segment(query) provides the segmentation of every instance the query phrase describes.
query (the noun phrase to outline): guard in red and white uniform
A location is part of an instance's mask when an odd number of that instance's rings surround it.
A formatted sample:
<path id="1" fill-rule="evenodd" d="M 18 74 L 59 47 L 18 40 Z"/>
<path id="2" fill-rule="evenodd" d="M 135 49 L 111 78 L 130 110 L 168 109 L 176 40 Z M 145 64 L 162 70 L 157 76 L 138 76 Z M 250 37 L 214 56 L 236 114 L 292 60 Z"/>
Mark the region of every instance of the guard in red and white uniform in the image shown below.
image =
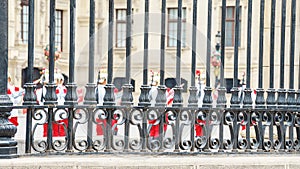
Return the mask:
<path id="1" fill-rule="evenodd" d="M 95 93 L 96 93 L 97 106 L 98 105 L 102 106 L 104 101 L 104 97 L 106 92 L 105 88 L 104 88 L 107 82 L 106 81 L 107 73 L 103 71 L 99 71 L 98 73 L 97 86 Z M 104 127 L 106 127 L 106 120 L 101 119 L 97 118 L 96 121 L 98 124 L 96 126 L 96 131 L 97 135 L 103 135 L 103 133 L 104 133 L 101 125 L 99 124 L 103 124 Z M 112 126 L 114 126 L 117 122 L 117 120 L 113 119 L 112 118 L 111 125 Z M 115 127 L 113 133 L 115 136 L 117 133 L 118 129 L 119 128 Z"/>
<path id="2" fill-rule="evenodd" d="M 67 95 L 67 88 L 63 85 L 64 81 L 64 78 L 62 74 L 60 73 L 55 73 L 55 75 L 54 77 L 56 81 L 57 86 L 56 91 L 58 105 L 64 105 L 65 99 L 66 93 Z M 58 124 L 55 124 L 53 127 L 58 130 L 56 136 L 66 136 L 65 128 L 64 127 L 63 122 L 67 127 L 68 123 L 68 119 L 66 118 L 58 120 L 57 119 Z M 60 110 L 56 112 L 56 119 L 60 118 L 59 115 L 61 111 L 62 111 L 64 110 Z M 65 112 L 61 112 L 63 113 Z"/>
<path id="3" fill-rule="evenodd" d="M 64 79 L 63 75 L 59 73 L 55 73 L 54 78 L 54 79 L 56 82 L 57 87 L 55 93 L 56 91 L 58 105 L 63 105 L 65 100 L 65 98 L 67 91 L 66 87 L 63 85 Z M 49 81 L 49 75 L 47 70 L 44 70 L 43 74 L 40 79 L 40 83 L 44 84 L 43 85 L 43 87 L 36 90 L 37 100 L 40 105 L 43 105 L 45 100 L 46 91 L 46 87 L 45 86 Z M 65 136 L 66 134 L 63 123 L 66 123 L 64 124 L 68 125 L 68 120 L 66 119 L 60 119 L 61 120 L 57 120 L 57 124 L 56 122 L 51 123 L 53 128 L 52 133 L 53 137 Z M 43 126 L 43 136 L 46 137 L 47 135 L 48 128 L 48 124 L 46 122 Z M 60 118 L 59 115 L 60 114 L 60 110 L 56 112 L 56 116 L 55 119 L 59 119 Z"/>
<path id="4" fill-rule="evenodd" d="M 7 94 L 10 98 L 13 103 L 14 106 L 18 105 L 22 102 L 22 98 L 23 90 L 20 90 L 20 88 L 13 85 L 12 82 L 11 76 L 12 75 L 8 74 L 8 81 L 7 90 Z M 13 109 L 9 118 L 9 121 L 16 126 L 18 126 L 18 109 Z"/>

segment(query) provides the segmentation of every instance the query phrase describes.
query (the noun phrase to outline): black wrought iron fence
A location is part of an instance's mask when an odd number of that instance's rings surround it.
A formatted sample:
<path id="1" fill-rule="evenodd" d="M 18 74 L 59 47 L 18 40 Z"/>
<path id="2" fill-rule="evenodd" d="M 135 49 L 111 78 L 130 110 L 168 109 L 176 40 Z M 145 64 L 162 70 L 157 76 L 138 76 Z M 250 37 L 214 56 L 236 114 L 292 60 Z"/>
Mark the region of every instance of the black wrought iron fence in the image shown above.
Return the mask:
<path id="1" fill-rule="evenodd" d="M 281 50 L 280 87 L 276 92 L 274 88 L 275 11 L 276 1 L 272 0 L 271 5 L 270 48 L 270 83 L 268 91 L 262 88 L 263 76 L 264 24 L 265 0 L 260 0 L 259 62 L 258 85 L 256 101 L 252 102 L 251 93 L 254 89 L 250 87 L 251 59 L 251 48 L 252 26 L 252 0 L 248 0 L 247 39 L 247 61 L 246 86 L 242 103 L 239 97 L 238 79 L 239 39 L 239 8 L 235 8 L 234 70 L 233 87 L 231 91 L 230 105 L 227 105 L 224 76 L 225 54 L 225 38 L 226 0 L 222 0 L 221 41 L 220 45 L 221 51 L 220 84 L 216 106 L 213 106 L 212 91 L 210 81 L 211 47 L 207 45 L 206 58 L 206 85 L 204 92 L 203 107 L 198 106 L 197 88 L 195 84 L 196 58 L 197 0 L 193 0 L 193 12 L 192 47 L 191 84 L 187 107 L 183 106 L 182 87 L 178 85 L 174 87 L 174 99 L 171 107 L 166 106 L 166 87 L 164 83 L 165 61 L 166 0 L 161 0 L 161 25 L 160 80 L 154 105 L 150 104 L 149 92 L 151 88 L 148 84 L 148 48 L 149 0 L 145 0 L 145 17 L 143 81 L 138 106 L 133 105 L 131 78 L 131 20 L 132 4 L 131 0 L 127 0 L 126 21 L 126 69 L 121 106 L 115 104 L 114 87 L 112 83 L 113 73 L 113 60 L 114 0 L 109 1 L 108 63 L 107 68 L 108 75 L 103 106 L 97 105 L 95 93 L 96 84 L 94 84 L 94 61 L 95 5 L 95 0 L 90 0 L 89 61 L 88 81 L 83 105 L 78 105 L 77 101 L 76 84 L 74 80 L 75 39 L 76 7 L 76 0 L 70 0 L 70 15 L 69 78 L 64 105 L 57 105 L 56 86 L 54 82 L 55 52 L 55 0 L 50 0 L 50 33 L 49 82 L 46 86 L 46 92 L 44 105 L 38 105 L 32 76 L 34 55 L 34 0 L 29 0 L 29 17 L 28 68 L 28 74 L 23 105 L 12 107 L 12 103 L 6 93 L 8 49 L 8 0 L 2 0 L 0 7 L 0 19 L 3 24 L 0 28 L 0 51 L 3 56 L 0 60 L 1 66 L 0 73 L 5 76 L 1 76 L 0 90 L 1 98 L 0 102 L 1 120 L 0 136 L 4 143 L 0 145 L 0 157 L 15 157 L 17 153 L 17 143 L 13 138 L 17 128 L 8 122 L 9 112 L 13 109 L 27 109 L 26 120 L 26 131 L 25 152 L 30 154 L 37 152 L 45 153 L 60 152 L 68 153 L 85 152 L 187 152 L 191 153 L 206 152 L 265 152 L 276 151 L 299 152 L 300 126 L 299 108 L 300 104 L 300 93 L 294 89 L 294 77 L 296 10 L 296 0 L 291 0 L 290 53 L 289 89 L 284 89 L 284 64 L 286 5 L 286 0 L 282 0 Z M 176 57 L 176 78 L 177 84 L 181 84 L 181 36 L 182 0 L 178 0 L 177 40 Z M 211 41 L 212 0 L 208 0 L 207 31 L 207 40 Z M 240 0 L 236 0 L 235 6 L 240 6 Z M 267 91 L 267 99 L 263 97 Z"/>

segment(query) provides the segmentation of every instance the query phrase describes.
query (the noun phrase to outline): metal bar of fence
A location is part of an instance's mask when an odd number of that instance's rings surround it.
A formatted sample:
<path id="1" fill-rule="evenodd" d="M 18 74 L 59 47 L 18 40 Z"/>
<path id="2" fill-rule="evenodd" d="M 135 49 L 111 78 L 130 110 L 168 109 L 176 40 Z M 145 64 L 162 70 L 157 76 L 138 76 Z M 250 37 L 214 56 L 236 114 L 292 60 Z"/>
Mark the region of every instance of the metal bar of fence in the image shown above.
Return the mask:
<path id="1" fill-rule="evenodd" d="M 181 70 L 181 46 L 182 46 L 181 42 L 182 24 L 182 0 L 178 0 L 178 6 L 177 15 L 178 13 L 177 22 L 177 48 L 176 55 L 176 81 L 178 86 L 181 85 L 181 74 L 180 76 Z"/>
<path id="2" fill-rule="evenodd" d="M 161 30 L 160 49 L 160 86 L 158 86 L 158 92 L 157 96 L 155 100 L 155 106 L 165 106 L 166 104 L 166 94 L 165 96 L 166 88 L 164 79 L 165 77 L 165 41 L 166 33 L 165 35 L 166 23 L 166 0 L 162 0 L 161 11 Z"/>
<path id="3" fill-rule="evenodd" d="M 132 104 L 131 93 L 130 84 L 131 76 L 130 78 L 131 66 L 131 38 L 132 10 L 132 0 L 127 0 L 126 19 L 126 73 L 125 84 L 129 84 L 125 89 L 127 88 L 128 89 L 124 91 L 122 98 L 122 104 Z M 130 129 L 129 126 L 130 120 L 129 118 L 130 110 L 128 106 L 126 109 L 125 107 L 125 119 L 126 117 L 124 128 L 125 126 L 124 133 L 124 137 L 125 135 L 124 142 L 124 151 L 127 152 L 129 147 L 129 133 Z M 126 100 L 127 102 L 124 101 Z"/>
<path id="4" fill-rule="evenodd" d="M 149 92 L 151 89 L 151 88 L 148 84 L 148 60 L 149 50 L 148 52 L 149 34 L 149 0 L 145 0 L 145 5 L 144 3 L 145 8 L 144 25 L 144 48 L 143 67 L 143 84 L 141 87 L 141 92 L 138 105 L 141 106 L 145 106 L 145 107 L 150 105 Z M 146 143 L 145 144 L 145 139 L 143 139 L 143 149 L 145 149 Z M 151 83 L 150 85 L 152 85 Z M 144 128 L 144 125 L 143 126 Z"/>
<path id="5" fill-rule="evenodd" d="M 210 72 L 211 74 L 210 69 L 211 67 L 210 66 L 211 62 L 210 64 L 211 52 L 211 28 L 212 24 L 211 26 L 212 18 L 212 0 L 208 0 L 208 8 L 207 25 L 207 45 L 206 62 L 206 86 L 209 86 L 210 88 L 210 75 L 211 77 Z M 196 18 L 195 20 L 197 20 Z M 196 16 L 197 18 L 197 15 Z M 194 39 L 194 36 L 193 37 Z"/>
<path id="6" fill-rule="evenodd" d="M 67 93 L 65 97 L 65 101 L 64 104 L 67 104 L 72 105 L 77 104 L 77 100 L 78 98 L 76 90 L 77 86 L 74 79 L 75 75 L 75 70 L 74 72 L 75 66 L 75 50 L 76 52 L 75 45 L 75 35 L 76 13 L 76 0 L 71 0 L 70 3 L 70 35 L 69 54 L 69 81 L 67 85 L 66 84 L 67 89 Z"/>
<path id="7" fill-rule="evenodd" d="M 193 0 L 193 16 L 192 35 L 192 51 L 191 68 L 191 86 L 189 90 L 190 91 L 190 95 L 188 101 L 189 104 L 187 105 L 190 107 L 197 107 L 198 105 L 198 100 L 197 93 L 198 89 L 195 85 L 196 66 L 197 65 L 196 60 L 196 50 L 197 30 L 197 0 Z"/>
<path id="8" fill-rule="evenodd" d="M 32 0 L 29 0 L 29 21 L 30 29 L 28 31 L 28 67 L 27 81 L 28 83 L 32 83 L 33 81 L 33 73 L 34 55 L 34 2 L 36 1 Z"/>
<path id="9" fill-rule="evenodd" d="M 258 82 L 258 88 L 262 88 L 263 86 L 263 64 L 264 42 L 264 22 L 265 0 L 261 0 L 260 7 L 260 17 L 259 39 L 259 65 Z"/>
<path id="10" fill-rule="evenodd" d="M 239 103 L 240 103 L 239 95 L 238 80 L 238 71 L 239 73 L 238 65 L 239 49 L 240 43 L 239 39 L 240 29 L 239 31 L 240 25 L 240 0 L 236 0 L 235 11 L 235 27 L 234 48 L 234 67 L 233 74 L 234 72 L 233 81 L 233 87 L 231 90 L 231 102 L 230 100 L 231 105 L 229 106 L 234 107 L 240 107 Z"/>
<path id="11" fill-rule="evenodd" d="M 55 58 L 55 29 L 56 23 L 55 10 L 56 0 L 50 0 L 50 16 L 49 14 L 50 20 L 50 32 L 49 41 L 50 51 L 49 56 L 50 54 L 49 63 L 49 83 L 54 83 L 54 76 Z"/>
<path id="12" fill-rule="evenodd" d="M 76 20 L 75 16 L 76 4 L 76 0 L 71 0 L 70 3 L 70 46 L 69 53 L 70 51 L 69 58 L 69 83 L 74 83 L 74 77 L 75 59 L 75 26 Z"/>
<path id="13" fill-rule="evenodd" d="M 103 105 L 115 105 L 115 98 L 114 91 L 115 87 L 112 83 L 113 73 L 113 63 L 114 59 L 113 52 L 114 47 L 113 46 L 113 36 L 114 18 L 114 0 L 110 0 L 109 3 L 108 18 L 108 52 L 107 71 L 108 75 L 107 79 L 107 83 L 105 86 L 105 94 L 103 99 L 104 101 Z"/>
<path id="14" fill-rule="evenodd" d="M 278 108 L 284 107 L 281 105 L 284 105 L 286 102 L 286 91 L 284 88 L 284 82 L 285 74 L 284 76 L 285 64 L 284 66 L 285 60 L 285 42 L 286 18 L 286 0 L 282 0 L 281 17 L 281 39 L 280 56 L 280 80 L 279 85 L 280 83 L 280 89 L 278 89 L 278 98 L 277 100 Z"/>
<path id="15" fill-rule="evenodd" d="M 272 0 L 271 7 L 271 23 L 270 28 L 271 26 L 270 35 L 270 63 L 269 82 L 269 86 L 270 88 L 274 88 L 274 56 L 275 38 L 275 22 L 276 6 L 276 0 Z"/>
<path id="16" fill-rule="evenodd" d="M 17 142 L 13 138 L 17 130 L 16 126 L 15 126 L 8 121 L 9 112 L 12 110 L 12 102 L 7 94 L 8 66 L 8 54 L 9 48 L 8 44 L 9 26 L 9 4 L 7 0 L 1 1 L 0 14 L 0 20 L 1 24 L 0 31 L 0 43 L 1 41 L 0 50 L 0 56 L 1 54 L 0 61 L 1 67 L 0 72 L 1 76 L 0 77 L 0 107 L 1 105 L 0 112 L 1 120 L 0 124 L 1 126 L 0 131 L 0 135 L 1 143 L 0 150 L 1 154 L 0 158 L 10 158 L 17 157 L 17 146 L 16 148 Z"/>
<path id="17" fill-rule="evenodd" d="M 95 0 L 90 0 L 90 12 L 89 29 L 89 68 L 88 81 L 90 84 L 94 83 L 94 63 L 95 39 Z"/>
<path id="18" fill-rule="evenodd" d="M 95 89 L 94 80 L 94 63 L 95 43 L 95 0 L 90 0 L 90 4 L 89 29 L 89 66 L 88 71 L 89 69 L 88 76 L 88 82 L 86 96 L 88 102 L 86 103 L 92 104 L 92 103 L 96 104 L 95 93 L 94 95 L 95 92 L 94 87 Z M 88 109 L 89 117 L 88 115 L 87 135 L 87 147 L 86 151 L 92 151 L 93 140 L 92 139 L 93 128 L 92 121 L 92 115 L 93 109 L 89 108 Z"/>
<path id="19" fill-rule="evenodd" d="M 146 85 L 147 85 L 148 81 L 148 43 L 149 39 L 148 41 L 149 24 L 149 0 L 145 0 L 145 16 L 144 20 L 145 18 L 144 25 L 144 59 L 143 66 L 144 64 L 143 68 L 144 66 L 143 73 L 143 84 Z"/>
<path id="20" fill-rule="evenodd" d="M 164 85 L 164 81 L 165 65 L 165 39 L 166 31 L 165 33 L 166 23 L 166 0 L 162 0 L 161 15 L 161 30 L 160 51 L 160 85 Z"/>
<path id="21" fill-rule="evenodd" d="M 89 27 L 89 50 L 88 69 L 88 83 L 86 86 L 86 92 L 84 100 L 84 104 L 96 104 L 95 87 L 96 87 L 94 83 L 94 65 L 95 47 L 95 0 L 90 0 Z"/>
<path id="22" fill-rule="evenodd" d="M 284 71 L 285 49 L 285 35 L 286 19 L 286 0 L 282 0 L 281 23 L 281 39 L 280 56 L 280 88 L 284 89 L 284 73 L 285 75 Z"/>
<path id="23" fill-rule="evenodd" d="M 254 105 L 258 108 L 264 108 L 265 101 L 264 96 L 263 82 L 263 64 L 264 46 L 264 22 L 265 4 L 265 0 L 261 0 L 260 3 L 260 11 L 259 36 L 259 51 L 258 76 L 258 87 L 256 91 L 257 92 L 257 96 L 255 101 L 256 105 Z"/>
<path id="24" fill-rule="evenodd" d="M 212 89 L 210 86 L 210 78 L 211 70 L 210 72 L 211 66 L 210 68 L 211 60 L 211 35 L 212 9 L 212 0 L 208 0 L 208 7 L 207 26 L 207 41 L 206 66 L 206 86 L 204 90 L 203 104 L 202 107 L 212 107 L 212 101 L 213 103 L 212 96 Z M 217 53 L 219 46 L 219 42 L 217 42 L 216 51 Z M 217 84 L 217 77 L 216 80 L 215 84 Z M 199 81 L 199 85 L 201 85 L 200 82 L 201 81 Z M 199 91 L 199 94 L 201 94 L 201 91 Z M 200 77 L 197 78 L 199 78 L 198 80 L 200 80 Z M 201 89 L 201 86 L 198 87 Z M 194 34 L 193 37 L 195 37 Z M 217 68 L 218 67 L 214 68 L 217 69 Z M 215 87 L 217 87 L 216 85 Z"/>
<path id="25" fill-rule="evenodd" d="M 225 30 L 226 12 L 226 0 L 222 0 L 222 12 L 221 29 L 221 60 L 220 77 L 220 82 L 221 80 L 220 85 L 222 87 L 224 87 L 225 83 L 224 85 L 224 74 L 225 58 L 225 37 L 226 39 L 225 34 L 226 34 Z"/>
<path id="26" fill-rule="evenodd" d="M 239 26 L 240 28 L 240 0 L 236 0 L 235 11 L 235 31 L 234 48 L 234 74 L 233 85 L 234 87 L 238 87 L 238 65 L 239 49 L 240 43 L 239 39 L 240 33 Z"/>
<path id="27" fill-rule="evenodd" d="M 252 91 L 250 87 L 251 86 L 250 81 L 251 83 L 251 43 L 252 37 L 251 39 L 252 33 L 252 0 L 249 0 L 248 3 L 248 12 L 247 35 L 247 60 L 246 75 L 247 73 L 246 80 L 246 89 L 244 89 L 244 96 L 243 103 L 243 107 L 247 107 L 251 108 L 252 106 L 253 101 L 252 100 L 252 94 L 251 96 Z M 247 132 L 246 135 L 250 134 L 248 130 L 245 132 Z M 248 127 L 248 122 L 247 125 Z M 248 142 L 250 141 L 249 139 Z"/>
<path id="28" fill-rule="evenodd" d="M 46 91 L 45 100 L 44 104 L 47 105 L 57 104 L 57 96 L 55 92 L 56 85 L 54 82 L 54 77 L 55 57 L 55 34 L 56 18 L 55 14 L 56 6 L 56 0 L 51 0 L 50 3 L 50 13 L 49 17 L 50 23 L 50 34 L 49 39 L 50 47 L 50 51 L 49 56 L 50 54 L 49 63 L 49 84 L 46 85 Z M 52 134 L 53 126 L 53 121 L 54 119 L 53 114 L 54 112 L 52 107 L 48 108 L 47 130 L 47 146 L 46 151 L 50 153 L 53 149 L 52 145 L 53 139 L 53 132 Z"/>
<path id="29" fill-rule="evenodd" d="M 246 107 L 252 108 L 252 99 L 251 95 L 252 91 L 250 87 L 251 86 L 250 82 L 251 82 L 251 44 L 252 37 L 251 39 L 252 31 L 252 0 L 248 0 L 248 12 L 247 35 L 247 66 L 246 70 L 247 74 L 246 81 L 246 88 L 244 91 L 244 97 L 243 106 Z M 249 151 L 251 147 L 250 146 L 250 141 L 251 143 L 250 136 L 250 126 L 251 122 L 250 117 L 251 111 L 247 111 L 246 113 L 247 113 L 246 119 L 248 123 L 246 125 L 246 139 L 248 143 L 247 146 L 247 150 L 245 151 Z"/>
<path id="30" fill-rule="evenodd" d="M 76 0 L 71 0 L 70 3 L 70 40 L 69 59 L 69 82 L 67 85 L 67 92 L 65 104 L 77 104 L 77 98 L 78 100 L 76 89 L 77 85 L 76 87 L 74 79 L 75 57 L 75 28 L 76 18 L 75 14 L 76 8 Z M 69 108 L 67 131 L 68 140 L 67 147 L 67 152 L 72 152 L 73 144 L 73 117 L 74 110 L 73 108 Z"/>
<path id="31" fill-rule="evenodd" d="M 30 83 L 33 83 L 33 75 L 34 55 L 34 8 L 35 6 L 34 5 L 35 1 L 33 0 L 29 0 L 29 27 L 32 29 L 29 29 L 28 36 L 28 71 L 27 82 L 28 88 Z M 26 120 L 26 132 L 25 149 L 25 153 L 31 153 L 31 142 L 32 134 L 31 136 L 32 124 L 32 109 L 27 109 Z M 36 100 L 36 98 L 32 97 L 34 95 L 29 95 L 30 90 L 27 89 L 26 94 L 28 95 L 24 96 L 24 104 L 29 102 L 32 101 Z M 33 86 L 31 86 L 32 88 L 32 93 L 30 94 L 33 94 Z M 26 88 L 27 88 L 26 84 L 25 87 Z"/>
<path id="32" fill-rule="evenodd" d="M 291 9 L 291 19 L 290 36 L 290 78 L 289 76 L 290 81 L 289 88 L 292 89 L 294 88 L 294 64 L 295 58 L 294 60 L 295 52 L 295 36 L 296 18 L 296 0 L 292 0 Z"/>
<path id="33" fill-rule="evenodd" d="M 248 0 L 248 17 L 247 34 L 247 68 L 246 73 L 247 71 L 246 75 L 247 73 L 246 82 L 246 87 L 249 88 L 250 88 L 251 78 L 251 43 L 252 27 L 252 0 Z"/>
<path id="34" fill-rule="evenodd" d="M 276 103 L 275 98 L 275 94 L 276 92 L 274 88 L 274 79 L 275 81 L 274 74 L 274 66 L 275 48 L 275 26 L 276 4 L 276 0 L 272 0 L 271 3 L 271 12 L 270 35 L 270 58 L 269 77 L 269 89 L 267 90 L 268 94 L 266 102 L 268 107 L 274 107 Z M 270 133 L 273 128 L 271 126 L 270 128 Z"/>
<path id="35" fill-rule="evenodd" d="M 131 66 L 131 29 L 132 15 L 131 17 L 132 11 L 132 4 L 131 0 L 127 0 L 126 20 L 126 73 L 125 84 L 130 84 L 130 80 Z"/>
<path id="36" fill-rule="evenodd" d="M 291 7 L 291 19 L 290 36 L 290 59 L 289 80 L 289 87 L 287 99 L 287 103 L 289 106 L 289 108 L 294 108 L 296 104 L 295 94 L 296 94 L 295 90 L 294 89 L 294 75 L 295 49 L 295 36 L 296 18 L 296 1 L 294 0 L 292 0 Z"/>
<path id="37" fill-rule="evenodd" d="M 193 17 L 192 40 L 192 57 L 191 74 L 191 86 L 195 86 L 195 80 L 196 64 L 196 45 L 197 41 L 196 43 L 197 37 L 196 38 L 197 34 L 197 0 L 193 0 Z M 208 79 L 206 83 L 210 83 L 208 81 Z M 207 78 L 209 78 L 208 75 Z"/>
<path id="38" fill-rule="evenodd" d="M 109 18 L 108 39 L 108 65 L 107 70 L 108 76 L 107 83 L 110 84 L 112 83 L 113 69 L 113 37 L 114 18 L 114 0 L 110 0 L 109 3 Z"/>
<path id="39" fill-rule="evenodd" d="M 7 86 L 8 72 L 8 52 L 7 54 L 8 46 L 8 25 L 6 9 L 4 8 L 5 6 L 2 8 L 4 9 L 0 11 L 2 15 L 0 16 L 0 20 L 1 20 L 3 24 L 0 28 L 1 38 L 1 42 L 3 42 L 0 46 L 1 57 L 0 58 L 1 67 L 3 67 L 3 69 L 0 69 L 1 76 L 0 79 L 2 83 L 0 83 L 0 95 L 6 95 L 7 93 Z M 7 5 L 7 1 L 4 1 L 2 5 Z"/>

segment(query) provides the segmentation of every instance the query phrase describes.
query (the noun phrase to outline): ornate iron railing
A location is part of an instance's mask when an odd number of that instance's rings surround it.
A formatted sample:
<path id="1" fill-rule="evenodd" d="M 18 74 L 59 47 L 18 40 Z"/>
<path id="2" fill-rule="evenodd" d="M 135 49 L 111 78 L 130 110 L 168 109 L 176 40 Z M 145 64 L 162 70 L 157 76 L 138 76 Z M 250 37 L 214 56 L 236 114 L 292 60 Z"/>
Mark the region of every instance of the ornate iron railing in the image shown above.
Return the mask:
<path id="1" fill-rule="evenodd" d="M 263 72 L 264 22 L 265 0 L 260 1 L 259 61 L 258 86 L 255 104 L 252 103 L 250 83 L 251 64 L 252 0 L 248 0 L 247 41 L 247 84 L 244 94 L 243 102 L 239 99 L 238 78 L 239 38 L 235 38 L 234 55 L 234 76 L 230 104 L 227 108 L 226 91 L 224 81 L 226 0 L 222 0 L 221 40 L 219 45 L 221 49 L 220 84 L 216 106 L 213 106 L 212 91 L 210 84 L 210 73 L 211 45 L 207 46 L 206 64 L 207 70 L 205 93 L 202 107 L 198 107 L 197 87 L 195 86 L 196 58 L 197 0 L 193 0 L 193 18 L 191 84 L 187 107 L 183 107 L 182 87 L 178 84 L 174 89 L 174 98 L 172 107 L 166 107 L 166 87 L 164 83 L 165 59 L 166 0 L 161 0 L 161 30 L 160 81 L 155 106 L 150 106 L 148 78 L 148 48 L 149 0 L 145 0 L 145 15 L 143 83 L 138 106 L 133 106 L 132 87 L 130 83 L 131 69 L 131 20 L 132 4 L 131 0 L 127 0 L 126 37 L 126 70 L 125 77 L 126 83 L 123 87 L 122 106 L 116 106 L 112 81 L 113 71 L 113 36 L 114 14 L 114 0 L 109 1 L 108 63 L 107 68 L 108 76 L 103 106 L 98 106 L 95 97 L 94 71 L 95 25 L 95 0 L 90 0 L 89 61 L 88 81 L 83 105 L 78 105 L 77 101 L 76 84 L 74 80 L 75 46 L 75 18 L 76 0 L 70 0 L 70 31 L 69 80 L 67 86 L 67 93 L 64 105 L 57 105 L 56 86 L 54 82 L 55 52 L 55 0 L 50 0 L 49 73 L 49 82 L 46 86 L 47 90 L 43 107 L 36 104 L 35 86 L 32 75 L 33 70 L 34 50 L 34 0 L 29 0 L 29 17 L 28 68 L 28 75 L 25 90 L 24 102 L 22 106 L 13 106 L 6 92 L 7 88 L 8 32 L 8 0 L 3 0 L 0 4 L 0 20 L 3 24 L 0 28 L 0 55 L 1 73 L 0 84 L 0 137 L 2 141 L 0 145 L 0 158 L 16 157 L 17 152 L 16 141 L 12 139 L 16 132 L 16 127 L 8 122 L 9 112 L 13 109 L 27 109 L 26 120 L 26 129 L 25 152 L 29 154 L 37 152 L 44 153 L 62 152 L 66 153 L 97 152 L 186 152 L 190 153 L 197 152 L 265 152 L 276 151 L 299 152 L 300 126 L 299 112 L 300 104 L 300 92 L 294 90 L 294 69 L 296 13 L 296 0 L 291 0 L 290 53 L 290 84 L 288 90 L 284 89 L 283 83 L 280 83 L 280 88 L 277 92 L 274 88 L 275 11 L 276 1 L 272 0 L 271 5 L 270 48 L 270 84 L 267 92 L 268 96 L 265 104 L 265 91 L 262 87 Z M 178 0 L 177 45 L 176 56 L 176 82 L 181 85 L 181 32 L 182 0 Z M 281 55 L 280 82 L 284 82 L 284 58 L 285 40 L 286 0 L 282 0 Z M 207 0 L 208 5 L 207 34 L 208 41 L 211 41 L 212 0 Z M 235 37 L 239 37 L 239 8 L 235 8 Z M 235 6 L 240 6 L 240 0 L 236 0 Z M 278 92 L 277 101 L 274 95 Z"/>

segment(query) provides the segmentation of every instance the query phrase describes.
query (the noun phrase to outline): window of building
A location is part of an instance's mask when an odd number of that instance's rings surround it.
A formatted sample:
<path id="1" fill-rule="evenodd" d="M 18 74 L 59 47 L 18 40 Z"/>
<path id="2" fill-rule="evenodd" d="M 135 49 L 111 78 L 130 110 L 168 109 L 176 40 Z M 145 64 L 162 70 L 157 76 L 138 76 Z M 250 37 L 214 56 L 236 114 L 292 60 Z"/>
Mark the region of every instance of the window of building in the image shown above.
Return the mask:
<path id="1" fill-rule="evenodd" d="M 63 47 L 63 25 L 62 27 L 63 23 L 63 11 L 61 10 L 56 10 L 55 15 L 56 19 L 55 22 L 56 20 L 55 27 L 55 45 L 58 49 L 58 50 L 62 51 Z"/>
<path id="2" fill-rule="evenodd" d="M 28 0 L 22 0 L 21 3 L 21 35 L 20 33 L 21 38 L 21 42 L 25 44 L 29 43 L 28 42 L 28 34 L 29 18 L 29 11 Z"/>
<path id="3" fill-rule="evenodd" d="M 121 48 L 125 48 L 126 42 L 126 9 L 117 9 L 116 12 L 116 47 Z"/>
<path id="4" fill-rule="evenodd" d="M 235 36 L 235 6 L 230 6 L 226 8 L 226 21 L 225 26 L 226 26 L 225 30 L 226 30 L 225 42 L 225 46 L 231 47 L 234 46 Z M 241 10 L 242 8 L 240 7 L 239 28 L 239 45 L 240 47 L 241 37 Z"/>
<path id="5" fill-rule="evenodd" d="M 170 47 L 176 47 L 177 45 L 177 24 L 178 12 L 178 8 L 169 8 L 168 11 L 168 28 L 167 34 L 168 32 L 167 39 L 167 46 Z M 182 11 L 182 25 L 181 32 L 182 30 L 181 40 L 182 46 L 185 47 L 186 45 L 186 8 L 183 8 Z"/>

